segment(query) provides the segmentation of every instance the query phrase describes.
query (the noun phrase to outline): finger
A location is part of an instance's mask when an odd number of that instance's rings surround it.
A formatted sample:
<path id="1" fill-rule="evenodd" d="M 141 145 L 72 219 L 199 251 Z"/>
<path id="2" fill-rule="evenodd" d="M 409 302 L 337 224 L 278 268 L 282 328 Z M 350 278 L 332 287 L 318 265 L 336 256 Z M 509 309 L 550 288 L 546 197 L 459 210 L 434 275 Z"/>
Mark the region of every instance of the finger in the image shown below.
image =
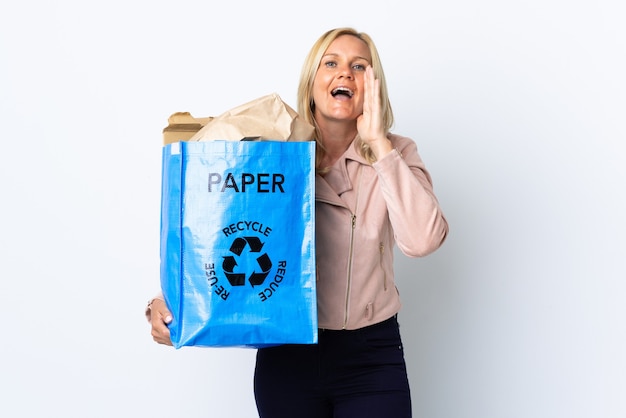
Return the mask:
<path id="1" fill-rule="evenodd" d="M 372 65 L 368 67 L 369 73 L 369 91 L 371 111 L 373 112 L 380 109 L 380 82 L 377 78 L 376 80 L 374 72 Z"/>
<path id="2" fill-rule="evenodd" d="M 166 304 L 164 300 L 160 299 L 154 299 L 151 305 L 151 309 L 153 314 L 154 315 L 162 320 L 167 324 L 168 324 L 172 321 L 172 317 L 171 313 L 168 309 Z"/>
<path id="3" fill-rule="evenodd" d="M 169 328 L 167 326 L 162 320 L 155 319 L 152 323 L 152 327 L 151 334 L 154 341 L 160 344 L 172 345 Z"/>
<path id="4" fill-rule="evenodd" d="M 164 301 L 160 299 L 154 299 L 151 305 L 151 309 L 152 313 L 151 318 L 151 325 L 152 327 L 151 334 L 154 340 L 158 343 L 168 345 L 172 345 L 169 329 L 167 325 L 172 322 L 172 316 Z"/>
<path id="5" fill-rule="evenodd" d="M 367 66 L 364 83 L 364 88 L 365 92 L 364 97 L 364 112 L 372 112 L 373 87 L 374 81 L 373 70 L 371 66 Z"/>
<path id="6" fill-rule="evenodd" d="M 365 84 L 364 107 L 364 112 L 367 116 L 367 127 L 370 131 L 370 134 L 373 138 L 379 134 L 381 120 L 380 122 L 380 82 L 375 77 L 374 71 L 372 66 L 368 66 L 366 69 Z"/>
<path id="7" fill-rule="evenodd" d="M 173 345 L 169 332 L 168 328 L 163 329 L 159 329 L 155 327 L 155 328 L 152 329 L 152 336 L 154 341 L 160 344 L 171 346 Z"/>

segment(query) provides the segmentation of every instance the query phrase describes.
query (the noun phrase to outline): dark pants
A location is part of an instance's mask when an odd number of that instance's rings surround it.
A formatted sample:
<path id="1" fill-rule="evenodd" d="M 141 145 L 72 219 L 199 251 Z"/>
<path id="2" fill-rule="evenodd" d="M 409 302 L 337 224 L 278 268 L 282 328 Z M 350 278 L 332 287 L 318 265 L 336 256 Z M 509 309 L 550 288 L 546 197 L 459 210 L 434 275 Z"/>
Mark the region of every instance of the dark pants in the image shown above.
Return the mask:
<path id="1" fill-rule="evenodd" d="M 288 345 L 258 349 L 254 381 L 254 391 L 260 418 L 411 418 L 411 401 L 403 350 L 397 321 L 395 316 L 384 322 L 354 331 L 319 330 L 318 345 Z"/>

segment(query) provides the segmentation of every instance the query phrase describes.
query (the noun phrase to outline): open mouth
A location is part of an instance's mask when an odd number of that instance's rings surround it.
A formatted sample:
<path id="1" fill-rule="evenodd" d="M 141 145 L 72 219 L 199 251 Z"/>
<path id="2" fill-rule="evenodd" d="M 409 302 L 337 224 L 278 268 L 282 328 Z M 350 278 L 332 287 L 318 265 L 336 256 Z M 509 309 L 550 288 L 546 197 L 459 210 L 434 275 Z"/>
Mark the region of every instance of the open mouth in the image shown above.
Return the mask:
<path id="1" fill-rule="evenodd" d="M 343 96 L 350 98 L 352 98 L 354 94 L 354 92 L 350 89 L 346 87 L 341 87 L 341 86 L 336 88 L 331 91 L 331 95 L 334 97 Z"/>

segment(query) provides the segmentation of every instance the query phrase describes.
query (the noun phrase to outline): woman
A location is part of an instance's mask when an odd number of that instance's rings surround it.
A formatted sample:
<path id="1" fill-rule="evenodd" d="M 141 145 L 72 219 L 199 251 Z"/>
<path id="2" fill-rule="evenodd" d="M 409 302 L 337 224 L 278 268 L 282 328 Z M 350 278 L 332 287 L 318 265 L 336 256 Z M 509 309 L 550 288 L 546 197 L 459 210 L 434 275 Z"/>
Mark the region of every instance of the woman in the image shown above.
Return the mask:
<path id="1" fill-rule="evenodd" d="M 406 255 L 412 257 L 425 256 L 440 247 L 448 233 L 448 225 L 433 192 L 431 180 L 411 139 L 390 133 L 393 117 L 381 64 L 375 45 L 369 36 L 349 28 L 339 28 L 327 32 L 318 39 L 305 60 L 298 90 L 298 112 L 316 128 L 316 240 L 319 343 L 312 345 L 288 345 L 258 349 L 254 383 L 255 395 L 260 418 L 389 418 L 407 418 L 411 416 L 411 399 L 397 317 L 401 304 L 394 280 L 393 265 L 393 248 L 395 244 Z M 171 344 L 166 324 L 172 319 L 162 299 L 152 301 L 152 336 L 158 343 Z"/>

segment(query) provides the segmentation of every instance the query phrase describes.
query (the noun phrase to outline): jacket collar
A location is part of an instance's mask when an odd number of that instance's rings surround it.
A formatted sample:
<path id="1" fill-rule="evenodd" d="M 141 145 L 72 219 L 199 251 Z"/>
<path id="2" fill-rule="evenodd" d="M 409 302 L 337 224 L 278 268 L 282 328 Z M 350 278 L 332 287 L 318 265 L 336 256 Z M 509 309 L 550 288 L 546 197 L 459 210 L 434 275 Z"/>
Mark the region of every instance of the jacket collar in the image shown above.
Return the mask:
<path id="1" fill-rule="evenodd" d="M 325 201 L 341 205 L 345 205 L 339 196 L 347 191 L 352 190 L 354 186 L 350 177 L 348 170 L 349 161 L 353 161 L 365 165 L 370 165 L 356 150 L 355 147 L 356 138 L 339 159 L 338 159 L 325 176 L 316 175 L 316 199 Z"/>

